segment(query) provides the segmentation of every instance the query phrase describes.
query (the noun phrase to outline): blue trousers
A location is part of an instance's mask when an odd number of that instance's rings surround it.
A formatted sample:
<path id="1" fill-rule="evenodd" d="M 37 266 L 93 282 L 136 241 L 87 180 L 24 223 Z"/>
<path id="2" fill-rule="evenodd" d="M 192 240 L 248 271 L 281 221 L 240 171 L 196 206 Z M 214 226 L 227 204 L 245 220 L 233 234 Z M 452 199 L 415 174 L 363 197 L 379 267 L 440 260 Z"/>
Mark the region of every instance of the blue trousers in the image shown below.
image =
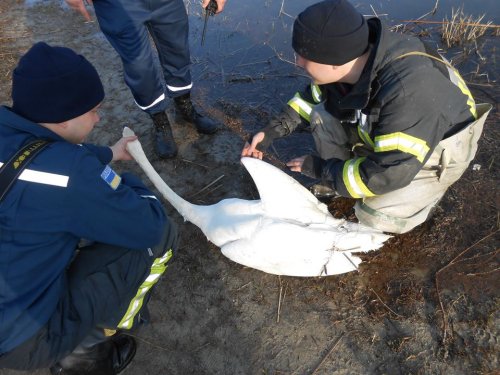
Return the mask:
<path id="1" fill-rule="evenodd" d="M 103 329 L 124 329 L 120 324 L 130 311 L 130 306 L 135 300 L 145 282 L 152 277 L 155 267 L 159 260 L 177 250 L 177 228 L 171 222 L 165 229 L 162 241 L 155 247 L 143 250 L 127 249 L 100 243 L 95 243 L 80 249 L 67 270 L 65 282 L 66 287 L 53 314 L 47 323 L 31 338 L 11 351 L 0 356 L 0 367 L 21 370 L 31 370 L 50 366 L 73 351 L 79 345 L 88 346 L 103 339 L 95 336 L 98 331 L 103 336 Z M 150 291 L 144 294 L 142 308 L 147 302 Z M 166 268 L 167 259 L 160 267 Z"/>
<path id="2" fill-rule="evenodd" d="M 143 110 L 151 114 L 166 110 L 166 96 L 171 97 L 179 96 L 189 92 L 192 86 L 190 71 L 190 56 L 188 40 L 189 27 L 187 14 L 183 0 L 94 0 L 93 4 L 100 27 L 105 36 L 120 56 L 123 64 L 125 80 L 133 95 L 136 103 Z M 153 41 L 158 53 L 160 66 L 158 66 L 150 36 Z M 163 80 L 166 85 L 166 91 L 163 86 Z"/>

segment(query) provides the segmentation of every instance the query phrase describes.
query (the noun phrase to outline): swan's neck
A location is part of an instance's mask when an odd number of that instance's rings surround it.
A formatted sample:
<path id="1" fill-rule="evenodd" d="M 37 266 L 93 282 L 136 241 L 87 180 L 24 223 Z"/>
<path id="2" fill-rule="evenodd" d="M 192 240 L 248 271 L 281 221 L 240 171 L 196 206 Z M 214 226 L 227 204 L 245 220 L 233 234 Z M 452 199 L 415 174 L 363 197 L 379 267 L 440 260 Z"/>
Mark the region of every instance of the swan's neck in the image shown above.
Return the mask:
<path id="1" fill-rule="evenodd" d="M 187 220 L 195 224 L 198 224 L 196 219 L 200 216 L 196 212 L 199 207 L 188 202 L 178 195 L 167 185 L 156 171 L 147 158 L 139 141 L 134 141 L 127 144 L 127 149 L 146 174 L 163 197 Z"/>

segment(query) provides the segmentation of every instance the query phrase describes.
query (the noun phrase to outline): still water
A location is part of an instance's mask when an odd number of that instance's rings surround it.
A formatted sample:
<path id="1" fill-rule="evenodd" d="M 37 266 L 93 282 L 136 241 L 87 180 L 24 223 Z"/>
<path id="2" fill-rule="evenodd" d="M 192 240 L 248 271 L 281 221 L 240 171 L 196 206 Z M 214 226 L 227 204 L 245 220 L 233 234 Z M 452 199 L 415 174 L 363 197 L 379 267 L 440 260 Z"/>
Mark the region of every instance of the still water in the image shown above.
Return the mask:
<path id="1" fill-rule="evenodd" d="M 306 7 L 317 2 L 316 0 L 228 0 L 224 11 L 218 15 L 209 19 L 204 47 L 201 44 L 203 20 L 198 1 L 189 0 L 187 4 L 190 17 L 190 37 L 193 60 L 193 71 L 195 78 L 212 81 L 215 86 L 223 89 L 216 91 L 215 95 L 222 94 L 226 95 L 233 90 L 235 95 L 242 95 L 242 91 L 253 91 L 259 86 L 261 94 L 269 95 L 269 100 L 262 105 L 271 104 L 276 107 L 276 101 L 285 100 L 296 87 L 296 82 L 289 76 L 295 76 L 301 82 L 303 73 L 293 66 L 293 51 L 291 47 L 291 35 L 294 18 Z M 490 21 L 494 24 L 500 24 L 500 0 L 417 0 L 377 0 L 375 1 L 355 1 L 351 2 L 366 16 L 378 15 L 388 26 L 401 24 L 408 20 L 415 20 L 427 14 L 437 5 L 436 12 L 423 18 L 429 21 L 442 21 L 446 18 L 451 20 L 452 10 L 463 6 L 464 14 L 472 16 L 474 20 L 485 14 L 482 23 Z M 477 54 L 473 53 L 470 57 L 458 59 L 464 48 L 459 47 L 441 50 L 446 56 L 459 64 L 458 68 L 465 74 L 473 71 L 488 74 L 483 76 L 467 77 L 474 80 L 495 81 L 498 74 L 496 66 L 497 56 L 500 45 L 498 37 L 484 37 L 478 43 L 483 59 L 479 59 Z M 436 46 L 440 46 L 440 25 L 432 24 L 424 24 L 416 25 L 409 23 L 414 34 L 425 31 L 425 39 Z M 241 82 L 241 87 L 234 88 L 236 82 Z M 287 89 L 288 83 L 295 88 Z M 286 90 L 285 98 L 280 96 Z"/>
<path id="2" fill-rule="evenodd" d="M 298 88 L 309 82 L 303 71 L 295 67 L 291 39 L 294 18 L 308 6 L 314 4 L 317 0 L 228 0 L 224 11 L 208 21 L 205 44 L 201 46 L 203 19 L 198 2 L 190 0 L 187 4 L 190 17 L 190 38 L 193 64 L 192 69 L 195 85 L 202 86 L 214 102 L 235 104 L 245 110 L 237 116 L 243 118 L 245 131 L 252 133 L 263 126 L 268 119 L 267 114 L 274 114 L 291 98 Z M 483 23 L 490 21 L 494 24 L 500 24 L 500 0 L 438 0 L 435 14 L 427 15 L 436 5 L 436 0 L 377 0 L 373 1 L 353 1 L 354 5 L 366 16 L 377 15 L 389 26 L 401 24 L 408 20 L 415 20 L 425 15 L 425 20 L 438 21 L 451 18 L 452 10 L 463 6 L 464 13 L 476 20 L 484 14 Z M 499 74 L 496 63 L 500 46 L 499 37 L 484 37 L 477 44 L 481 54 L 473 53 L 464 55 L 462 46 L 440 51 L 455 63 L 466 80 L 495 85 Z M 302 139 L 296 142 L 278 140 L 276 148 L 280 158 L 311 152 L 312 143 Z M 412 28 L 411 33 L 415 34 L 425 31 L 424 39 L 441 48 L 440 24 L 409 24 Z"/>

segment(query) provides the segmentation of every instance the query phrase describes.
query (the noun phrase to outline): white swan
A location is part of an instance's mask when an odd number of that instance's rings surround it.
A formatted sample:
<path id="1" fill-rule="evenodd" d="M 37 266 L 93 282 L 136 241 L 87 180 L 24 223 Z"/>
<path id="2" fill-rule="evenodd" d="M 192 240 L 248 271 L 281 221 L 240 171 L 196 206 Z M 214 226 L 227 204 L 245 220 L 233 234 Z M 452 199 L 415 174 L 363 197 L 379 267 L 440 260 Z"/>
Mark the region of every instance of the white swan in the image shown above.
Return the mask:
<path id="1" fill-rule="evenodd" d="M 359 224 L 333 218 L 324 204 L 319 202 L 310 192 L 291 177 L 273 166 L 258 159 L 244 157 L 241 161 L 251 175 L 259 191 L 261 200 L 225 199 L 213 205 L 205 206 L 193 205 L 176 194 L 163 180 L 154 169 L 145 155 L 140 142 L 136 140 L 127 144 L 127 149 L 166 200 L 187 220 L 198 226 L 210 241 L 219 247 L 224 255 L 235 262 L 272 274 L 294 276 L 325 276 L 349 272 L 356 269 L 361 259 L 351 254 L 378 249 L 390 236 Z M 134 135 L 133 131 L 125 127 L 123 133 L 124 137 Z"/>

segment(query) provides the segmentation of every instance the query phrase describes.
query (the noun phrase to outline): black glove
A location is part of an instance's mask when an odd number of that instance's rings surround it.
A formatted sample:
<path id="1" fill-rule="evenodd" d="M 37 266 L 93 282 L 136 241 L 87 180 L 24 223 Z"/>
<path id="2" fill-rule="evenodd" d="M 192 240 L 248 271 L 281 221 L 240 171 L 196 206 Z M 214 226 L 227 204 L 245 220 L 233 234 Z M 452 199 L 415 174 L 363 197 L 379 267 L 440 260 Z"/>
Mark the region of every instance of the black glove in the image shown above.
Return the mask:
<path id="1" fill-rule="evenodd" d="M 288 135 L 296 129 L 298 125 L 302 123 L 302 120 L 299 114 L 287 105 L 280 113 L 280 114 L 274 117 L 273 118 L 266 127 L 259 131 L 265 134 L 264 140 L 257 145 L 257 149 L 260 151 L 265 152 L 269 147 L 274 140 Z M 248 142 L 251 143 L 251 140 Z"/>
<path id="2" fill-rule="evenodd" d="M 301 168 L 301 173 L 309 177 L 317 179 L 322 179 L 322 172 L 324 160 L 316 156 L 309 155 L 305 157 L 305 158 Z"/>

